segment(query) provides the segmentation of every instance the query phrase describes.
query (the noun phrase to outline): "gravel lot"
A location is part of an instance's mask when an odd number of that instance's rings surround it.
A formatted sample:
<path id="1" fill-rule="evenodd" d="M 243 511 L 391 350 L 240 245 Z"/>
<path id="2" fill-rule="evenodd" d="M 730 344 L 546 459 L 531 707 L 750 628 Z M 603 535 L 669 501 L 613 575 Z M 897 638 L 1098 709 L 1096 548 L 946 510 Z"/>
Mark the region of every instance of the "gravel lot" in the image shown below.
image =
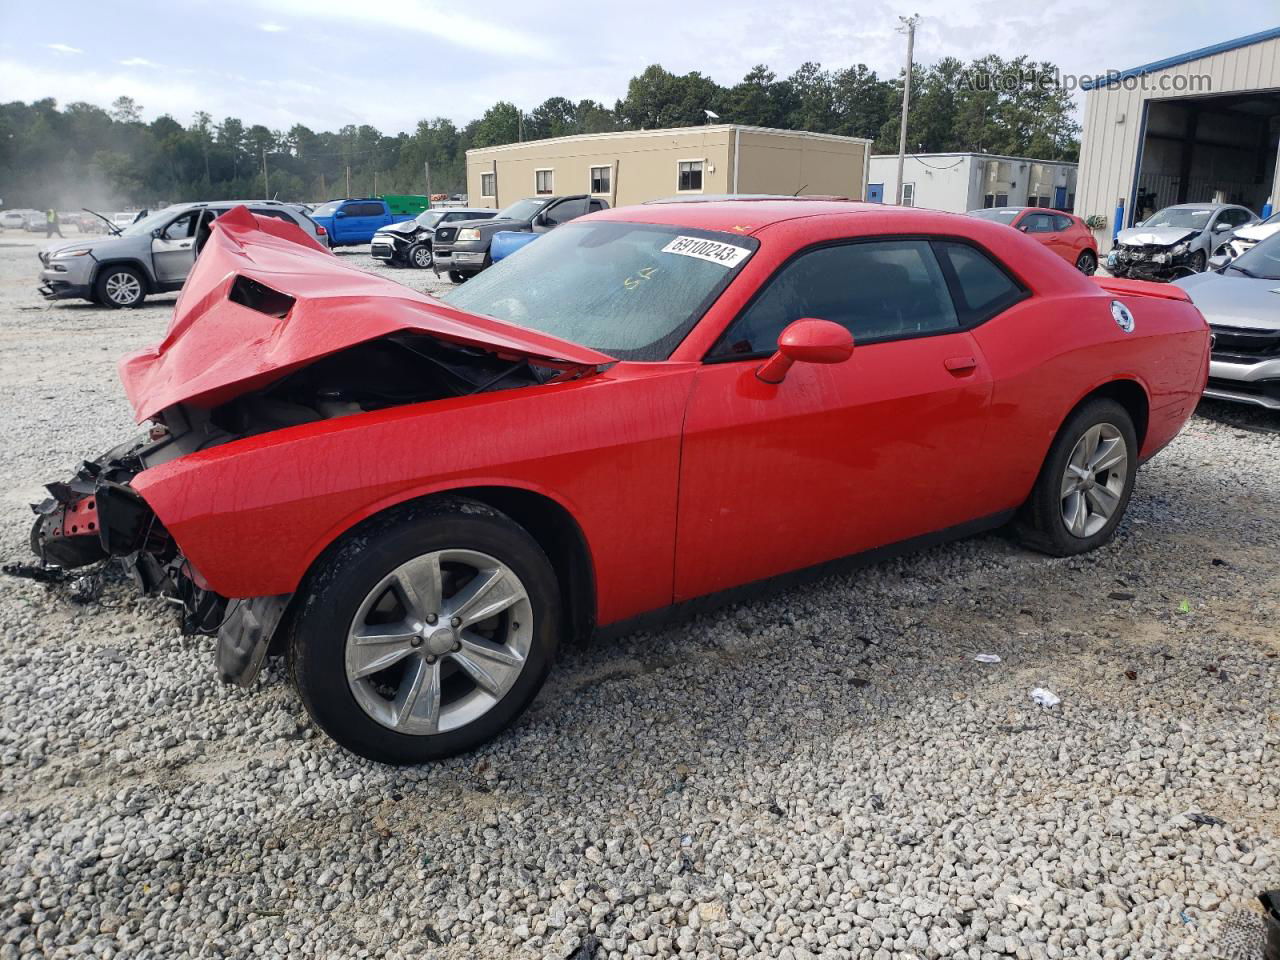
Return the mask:
<path id="1" fill-rule="evenodd" d="M 1145 468 L 1116 543 L 1082 559 L 1046 560 L 993 535 L 868 568 L 673 628 L 567 651 L 532 710 L 516 728 L 476 754 L 416 770 L 383 769 L 345 754 L 312 729 L 277 663 L 248 691 L 223 687 L 212 677 L 211 640 L 180 638 L 171 608 L 114 586 L 87 606 L 34 582 L 0 579 L 0 957 L 542 957 L 593 956 L 1022 958 L 1211 956 L 1261 888 L 1280 886 L 1280 601 L 1280 418 L 1208 402 L 1173 446 Z M 118 355 L 161 336 L 172 298 L 132 312 L 42 302 L 34 292 L 34 242 L 0 233 L 0 396 L 2 427 L 0 558 L 25 559 L 29 501 L 84 456 L 97 454 L 133 429 L 113 368 Z M 1063 699 L 1049 711 L 1028 698 L 1038 685 Z M 430 273 L 395 270 L 394 278 L 429 289 Z M 373 270 L 365 250 L 341 255 Z"/>

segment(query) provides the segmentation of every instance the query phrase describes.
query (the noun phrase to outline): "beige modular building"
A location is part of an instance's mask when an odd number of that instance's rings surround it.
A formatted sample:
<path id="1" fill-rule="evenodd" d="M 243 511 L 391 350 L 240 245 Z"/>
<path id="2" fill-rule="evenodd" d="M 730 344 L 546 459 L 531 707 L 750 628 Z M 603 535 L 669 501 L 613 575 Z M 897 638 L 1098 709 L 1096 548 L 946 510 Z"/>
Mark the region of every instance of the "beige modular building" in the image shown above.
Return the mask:
<path id="1" fill-rule="evenodd" d="M 467 184 L 470 203 L 501 208 L 521 198 L 543 195 L 593 194 L 617 206 L 682 195 L 753 194 L 831 195 L 860 199 L 866 186 L 870 140 L 816 133 L 725 124 L 678 128 L 580 135 L 467 150 Z"/>
<path id="2" fill-rule="evenodd" d="M 1106 227 L 1095 232 L 1104 250 L 1109 248 L 1114 233 L 1170 204 L 1188 202 L 1237 202 L 1259 213 L 1280 205 L 1280 48 L 1280 28 L 1275 28 L 1103 76 L 1087 83 L 1075 214 L 1104 218 Z"/>

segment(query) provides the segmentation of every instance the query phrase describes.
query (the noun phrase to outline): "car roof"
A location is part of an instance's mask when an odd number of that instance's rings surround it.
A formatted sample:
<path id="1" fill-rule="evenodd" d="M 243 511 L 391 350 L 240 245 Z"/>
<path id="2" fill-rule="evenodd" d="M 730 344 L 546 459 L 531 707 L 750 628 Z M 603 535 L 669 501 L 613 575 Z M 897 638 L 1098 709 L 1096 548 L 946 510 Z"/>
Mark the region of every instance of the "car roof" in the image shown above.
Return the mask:
<path id="1" fill-rule="evenodd" d="M 590 215 L 592 220 L 613 220 L 688 227 L 751 235 L 773 224 L 799 219 L 840 215 L 865 219 L 866 233 L 919 230 L 926 232 L 969 232 L 969 224 L 982 223 L 976 218 L 924 208 L 906 207 L 869 202 L 820 198 L 764 197 L 760 198 L 709 199 L 702 202 L 654 203 L 614 208 Z M 1006 229 L 1003 225 L 993 224 L 993 228 Z M 957 221 L 962 221 L 967 225 L 958 228 Z"/>

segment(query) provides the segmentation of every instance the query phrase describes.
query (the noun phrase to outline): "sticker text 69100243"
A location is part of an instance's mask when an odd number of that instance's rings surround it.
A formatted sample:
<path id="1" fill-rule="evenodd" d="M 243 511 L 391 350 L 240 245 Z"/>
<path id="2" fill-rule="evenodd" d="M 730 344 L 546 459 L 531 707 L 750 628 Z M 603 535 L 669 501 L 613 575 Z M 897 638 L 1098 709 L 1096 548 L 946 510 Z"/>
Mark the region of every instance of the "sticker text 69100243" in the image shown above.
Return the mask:
<path id="1" fill-rule="evenodd" d="M 697 258 L 729 268 L 735 267 L 753 252 L 748 248 L 705 238 L 681 235 L 675 238 L 662 248 L 662 252 Z"/>

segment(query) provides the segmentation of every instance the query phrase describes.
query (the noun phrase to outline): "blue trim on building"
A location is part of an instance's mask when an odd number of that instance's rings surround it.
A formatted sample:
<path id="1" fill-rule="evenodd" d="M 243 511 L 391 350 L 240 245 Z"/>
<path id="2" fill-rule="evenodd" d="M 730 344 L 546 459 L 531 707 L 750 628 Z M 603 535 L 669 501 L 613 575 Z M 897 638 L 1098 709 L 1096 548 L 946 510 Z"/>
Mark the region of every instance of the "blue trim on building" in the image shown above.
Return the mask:
<path id="1" fill-rule="evenodd" d="M 1081 89 L 1090 90 L 1099 87 L 1105 88 L 1125 79 L 1142 75 L 1269 40 L 1280 38 L 1280 26 L 1250 35 L 1208 46 L 1182 54 L 1149 63 L 1120 72 L 1116 72 L 1081 81 Z"/>

